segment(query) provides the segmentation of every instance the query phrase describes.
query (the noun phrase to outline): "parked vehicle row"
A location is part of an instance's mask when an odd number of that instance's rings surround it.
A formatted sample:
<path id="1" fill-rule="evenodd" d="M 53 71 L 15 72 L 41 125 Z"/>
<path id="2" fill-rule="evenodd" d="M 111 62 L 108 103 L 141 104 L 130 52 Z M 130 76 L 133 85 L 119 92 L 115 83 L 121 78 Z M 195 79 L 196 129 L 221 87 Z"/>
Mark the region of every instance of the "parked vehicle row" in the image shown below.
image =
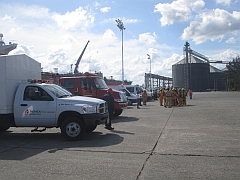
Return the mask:
<path id="1" fill-rule="evenodd" d="M 93 131 L 99 124 L 103 124 L 107 120 L 109 115 L 106 101 L 100 99 L 81 96 L 73 96 L 70 92 L 58 85 L 38 82 L 31 79 L 41 79 L 41 64 L 26 55 L 13 55 L 11 56 L 0 56 L 0 70 L 1 74 L 0 79 L 0 132 L 4 132 L 11 127 L 34 127 L 33 131 L 41 132 L 53 127 L 60 128 L 64 137 L 69 140 L 78 140 L 87 132 Z"/>
<path id="2" fill-rule="evenodd" d="M 121 91 L 125 93 L 128 99 L 128 105 L 132 105 L 133 103 L 137 103 L 137 98 L 136 94 L 129 92 L 129 90 L 123 85 L 108 85 L 108 87 L 116 90 Z"/>

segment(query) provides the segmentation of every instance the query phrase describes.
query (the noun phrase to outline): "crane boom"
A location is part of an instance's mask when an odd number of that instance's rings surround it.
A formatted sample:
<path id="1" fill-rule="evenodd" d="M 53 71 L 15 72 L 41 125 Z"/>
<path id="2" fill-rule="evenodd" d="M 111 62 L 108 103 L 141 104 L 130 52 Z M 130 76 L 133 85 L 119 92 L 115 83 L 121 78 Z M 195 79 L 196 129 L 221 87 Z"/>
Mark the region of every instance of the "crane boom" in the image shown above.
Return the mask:
<path id="1" fill-rule="evenodd" d="M 78 70 L 79 64 L 86 49 L 88 44 L 90 41 L 89 39 L 83 50 L 77 61 L 75 65 L 74 74 L 80 73 L 79 72 Z"/>

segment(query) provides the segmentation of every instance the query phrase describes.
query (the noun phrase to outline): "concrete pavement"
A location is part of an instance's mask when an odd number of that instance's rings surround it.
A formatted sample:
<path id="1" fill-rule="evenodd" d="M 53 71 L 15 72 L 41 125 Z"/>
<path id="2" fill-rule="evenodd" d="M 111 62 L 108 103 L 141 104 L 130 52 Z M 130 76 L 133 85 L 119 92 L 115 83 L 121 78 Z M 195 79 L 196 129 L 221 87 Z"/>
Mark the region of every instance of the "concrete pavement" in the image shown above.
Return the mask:
<path id="1" fill-rule="evenodd" d="M 108 131 L 101 125 L 92 133 L 88 133 L 82 140 L 75 142 L 69 142 L 64 140 L 60 133 L 60 129 L 49 129 L 45 132 L 39 133 L 30 133 L 31 128 L 12 128 L 7 132 L 0 135 L 0 164 L 1 168 L 0 179 L 92 179 L 141 180 L 146 179 L 150 179 L 154 180 L 159 179 L 240 179 L 240 111 L 239 106 L 240 92 L 209 92 L 199 93 L 195 92 L 192 100 L 187 99 L 187 106 L 168 108 L 160 107 L 158 101 L 147 102 L 147 106 L 141 106 L 141 109 L 137 109 L 136 106 L 131 106 L 123 112 L 121 116 L 113 120 L 114 131 Z"/>

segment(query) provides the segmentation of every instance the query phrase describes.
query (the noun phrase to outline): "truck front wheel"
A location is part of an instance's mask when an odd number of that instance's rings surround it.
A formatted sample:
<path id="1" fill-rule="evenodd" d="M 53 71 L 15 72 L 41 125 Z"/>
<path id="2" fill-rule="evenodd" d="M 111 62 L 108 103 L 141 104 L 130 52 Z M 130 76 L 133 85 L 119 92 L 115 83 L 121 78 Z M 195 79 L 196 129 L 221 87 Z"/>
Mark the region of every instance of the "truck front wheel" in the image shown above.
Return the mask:
<path id="1" fill-rule="evenodd" d="M 74 141 L 78 140 L 85 134 L 86 130 L 85 124 L 83 122 L 79 117 L 69 117 L 65 119 L 61 126 L 61 132 L 62 134 L 67 140 Z"/>
<path id="2" fill-rule="evenodd" d="M 86 128 L 86 132 L 91 132 L 95 130 L 97 126 L 98 125 L 92 125 L 94 126 L 89 126 Z"/>

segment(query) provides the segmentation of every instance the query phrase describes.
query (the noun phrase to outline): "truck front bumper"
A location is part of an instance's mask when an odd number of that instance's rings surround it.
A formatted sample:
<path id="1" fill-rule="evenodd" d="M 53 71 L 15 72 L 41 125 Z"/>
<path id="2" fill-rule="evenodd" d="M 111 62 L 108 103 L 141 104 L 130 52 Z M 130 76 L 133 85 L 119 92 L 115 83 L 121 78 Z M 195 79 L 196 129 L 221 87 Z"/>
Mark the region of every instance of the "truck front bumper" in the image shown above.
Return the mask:
<path id="1" fill-rule="evenodd" d="M 95 125 L 104 124 L 108 118 L 109 117 L 109 113 L 107 112 L 108 113 L 100 114 L 86 114 L 82 115 L 85 121 L 86 126 L 91 126 Z"/>
<path id="2" fill-rule="evenodd" d="M 116 103 L 115 105 L 115 109 L 127 109 L 128 105 L 128 103 L 126 102 L 122 103 Z"/>

